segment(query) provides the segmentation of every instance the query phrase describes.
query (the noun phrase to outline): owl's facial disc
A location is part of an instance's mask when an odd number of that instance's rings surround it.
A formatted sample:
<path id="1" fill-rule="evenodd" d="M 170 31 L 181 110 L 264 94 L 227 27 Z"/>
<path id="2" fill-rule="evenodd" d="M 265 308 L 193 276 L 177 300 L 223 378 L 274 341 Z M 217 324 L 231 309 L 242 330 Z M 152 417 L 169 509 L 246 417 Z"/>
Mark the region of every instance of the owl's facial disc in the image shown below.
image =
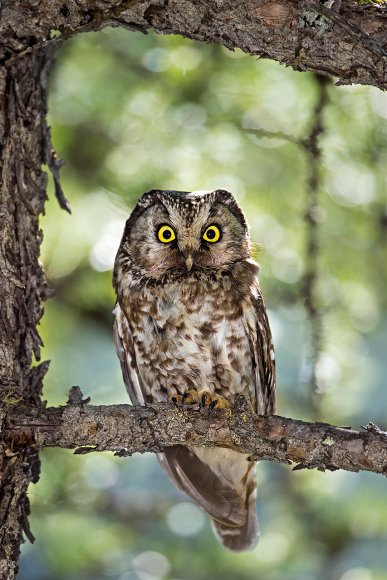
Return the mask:
<path id="1" fill-rule="evenodd" d="M 127 230 L 125 249 L 130 257 L 131 263 L 141 270 L 141 275 L 155 279 L 162 278 L 170 271 L 180 271 L 182 276 L 188 275 L 193 271 L 225 269 L 239 261 L 246 259 L 250 256 L 249 237 L 246 223 L 240 210 L 229 206 L 216 196 L 217 191 L 201 195 L 187 194 L 183 196 L 170 195 L 170 192 L 157 192 L 149 205 L 134 219 L 130 220 L 130 226 Z"/>

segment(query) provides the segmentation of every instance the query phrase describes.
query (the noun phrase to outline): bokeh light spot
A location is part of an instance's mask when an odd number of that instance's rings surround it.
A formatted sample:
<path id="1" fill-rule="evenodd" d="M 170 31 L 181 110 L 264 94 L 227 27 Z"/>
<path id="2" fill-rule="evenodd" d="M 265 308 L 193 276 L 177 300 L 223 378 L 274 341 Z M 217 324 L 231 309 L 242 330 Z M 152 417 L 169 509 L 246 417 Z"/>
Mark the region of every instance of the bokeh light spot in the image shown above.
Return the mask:
<path id="1" fill-rule="evenodd" d="M 204 524 L 205 519 L 204 515 L 199 508 L 192 504 L 186 502 L 182 502 L 172 507 L 167 514 L 167 522 L 169 527 L 175 534 L 183 536 L 189 536 L 197 534 L 200 531 Z"/>

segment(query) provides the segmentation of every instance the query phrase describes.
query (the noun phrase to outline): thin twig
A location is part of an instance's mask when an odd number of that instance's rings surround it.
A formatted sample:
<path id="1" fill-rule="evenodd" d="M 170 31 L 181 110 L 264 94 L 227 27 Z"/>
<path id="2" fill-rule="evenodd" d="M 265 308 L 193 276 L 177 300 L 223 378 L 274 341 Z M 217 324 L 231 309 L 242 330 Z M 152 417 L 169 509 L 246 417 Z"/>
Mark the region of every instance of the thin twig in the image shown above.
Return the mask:
<path id="1" fill-rule="evenodd" d="M 50 128 L 46 124 L 45 129 L 45 150 L 46 162 L 49 169 L 52 175 L 54 181 L 55 195 L 57 199 L 59 206 L 66 211 L 71 214 L 71 207 L 64 193 L 63 189 L 61 185 L 60 176 L 60 169 L 64 163 L 63 159 L 58 158 L 55 150 L 52 145 L 51 140 Z"/>

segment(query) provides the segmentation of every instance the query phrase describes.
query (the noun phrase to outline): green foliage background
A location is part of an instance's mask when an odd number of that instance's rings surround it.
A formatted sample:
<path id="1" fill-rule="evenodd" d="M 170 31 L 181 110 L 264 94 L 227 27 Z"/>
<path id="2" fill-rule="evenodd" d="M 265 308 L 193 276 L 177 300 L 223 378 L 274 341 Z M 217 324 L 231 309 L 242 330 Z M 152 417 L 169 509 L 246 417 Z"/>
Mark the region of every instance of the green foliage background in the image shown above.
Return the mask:
<path id="1" fill-rule="evenodd" d="M 41 327 L 45 357 L 52 360 L 43 393 L 49 404 L 64 404 L 69 386 L 79 384 L 95 405 L 128 401 L 111 340 L 113 299 L 111 269 L 126 217 L 139 195 L 151 187 L 188 190 L 224 187 L 234 192 L 248 215 L 255 247 L 254 256 L 262 265 L 261 283 L 269 310 L 278 359 L 279 414 L 313 420 L 308 386 L 310 329 L 305 314 L 302 285 L 305 262 L 305 181 L 309 170 L 303 150 L 283 136 L 269 137 L 260 130 L 282 133 L 296 139 L 307 134 L 319 88 L 312 73 L 297 73 L 279 64 L 174 37 L 157 37 L 116 29 L 85 35 L 68 42 L 60 55 L 51 82 L 50 120 L 55 148 L 67 162 L 62 171 L 62 184 L 74 211 L 71 217 L 58 208 L 51 188 L 42 227 L 45 235 L 42 256 L 50 284 L 56 289 L 56 297 L 48 302 Z M 239 555 L 225 552 L 214 539 L 206 516 L 171 486 L 151 454 L 119 460 L 108 454 L 79 456 L 49 448 L 42 455 L 42 480 L 30 489 L 35 546 L 24 544 L 20 580 L 162 579 L 379 580 L 387 578 L 387 484 L 384 478 L 370 474 L 291 472 L 291 468 L 262 462 L 258 467 L 259 497 L 257 501 L 263 535 L 256 551 Z M 387 96 L 376 89 L 364 87 L 335 87 L 332 83 L 324 116 L 325 132 L 322 138 L 319 302 L 324 314 L 324 345 L 318 369 L 320 420 L 357 427 L 370 419 L 387 428 L 386 364 Z"/>

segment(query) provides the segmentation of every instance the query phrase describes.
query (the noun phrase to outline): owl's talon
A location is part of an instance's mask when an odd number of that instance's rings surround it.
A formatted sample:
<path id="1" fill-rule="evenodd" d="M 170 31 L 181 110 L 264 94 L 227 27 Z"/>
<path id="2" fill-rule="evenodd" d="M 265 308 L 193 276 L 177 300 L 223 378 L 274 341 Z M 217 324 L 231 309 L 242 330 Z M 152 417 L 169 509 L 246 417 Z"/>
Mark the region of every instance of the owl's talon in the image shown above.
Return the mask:
<path id="1" fill-rule="evenodd" d="M 192 406 L 199 403 L 199 397 L 198 393 L 194 389 L 190 389 L 181 395 L 172 395 L 169 399 L 175 406 L 179 411 L 182 411 L 189 406 Z"/>
<path id="2" fill-rule="evenodd" d="M 193 389 L 188 389 L 182 396 L 182 405 L 187 404 L 191 405 L 200 403 L 199 402 L 199 397 L 198 392 Z"/>
<path id="3" fill-rule="evenodd" d="M 209 417 L 217 405 L 219 400 L 215 399 L 213 400 L 212 400 L 208 407 L 208 410 L 207 413 Z"/>
<path id="4" fill-rule="evenodd" d="M 212 399 L 212 394 L 209 392 L 205 390 L 201 390 L 198 394 L 199 395 L 200 403 L 200 408 L 203 409 L 204 409 L 211 403 Z"/>
<path id="5" fill-rule="evenodd" d="M 182 409 L 182 397 L 179 395 L 174 395 L 169 398 L 170 400 L 179 411 Z"/>
<path id="6" fill-rule="evenodd" d="M 207 416 L 209 416 L 213 413 L 226 413 L 229 417 L 231 414 L 231 406 L 229 402 L 223 397 L 214 395 L 207 391 L 204 390 L 199 392 L 200 402 L 200 407 L 202 411 L 207 410 Z"/>
<path id="7" fill-rule="evenodd" d="M 208 391 L 204 390 L 197 391 L 193 389 L 189 389 L 181 395 L 171 395 L 170 400 L 178 410 L 182 412 L 185 408 L 197 405 L 201 412 L 207 412 L 207 417 L 214 413 L 215 414 L 225 414 L 230 417 L 231 413 L 231 404 L 223 397 L 214 395 Z"/>
<path id="8" fill-rule="evenodd" d="M 188 391 L 184 393 L 181 398 L 181 403 L 183 406 L 185 402 L 190 403 L 192 398 L 192 397 L 189 391 Z"/>
<path id="9" fill-rule="evenodd" d="M 213 411 L 218 412 L 224 414 L 228 417 L 230 417 L 232 413 L 230 404 L 225 398 L 221 397 L 218 397 L 214 398 L 210 405 L 211 409 L 211 411 L 209 411 L 209 415 Z"/>

